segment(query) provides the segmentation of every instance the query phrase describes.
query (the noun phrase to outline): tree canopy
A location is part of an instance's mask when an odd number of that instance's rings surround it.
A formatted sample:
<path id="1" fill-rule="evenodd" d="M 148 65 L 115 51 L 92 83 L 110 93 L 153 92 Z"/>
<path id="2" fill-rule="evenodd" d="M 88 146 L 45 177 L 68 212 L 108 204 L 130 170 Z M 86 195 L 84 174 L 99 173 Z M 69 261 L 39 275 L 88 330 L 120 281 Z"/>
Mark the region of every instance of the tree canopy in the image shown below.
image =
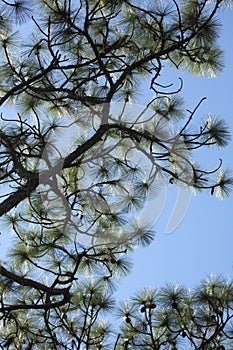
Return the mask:
<path id="1" fill-rule="evenodd" d="M 200 126 L 192 122 L 203 100 L 199 101 L 193 110 L 186 109 L 181 96 L 183 81 L 177 89 L 162 84 L 161 79 L 166 66 L 213 78 L 223 69 L 223 53 L 218 45 L 219 22 L 217 14 L 225 0 L 152 1 L 60 0 L 10 1 L 2 0 L 0 22 L 1 52 L 0 70 L 1 138 L 0 169 L 1 198 L 0 211 L 4 236 L 11 229 L 13 237 L 7 260 L 1 263 L 0 272 L 0 348 L 5 349 L 129 349 L 176 349 L 188 346 L 192 349 L 224 349 L 225 344 L 232 347 L 232 283 L 221 279 L 206 281 L 193 292 L 179 286 L 168 286 L 159 291 L 145 290 L 118 308 L 119 317 L 123 317 L 123 325 L 114 330 L 110 324 L 114 304 L 113 293 L 118 279 L 129 273 L 131 265 L 129 255 L 137 245 L 146 246 L 154 239 L 154 226 L 140 219 L 146 202 L 155 200 L 160 186 L 168 183 L 198 191 L 206 190 L 218 197 L 228 195 L 233 180 L 227 170 L 222 169 L 222 161 L 212 170 L 196 163 L 194 156 L 197 149 L 213 146 L 224 147 L 231 138 L 225 120 L 208 116 Z M 107 314 L 110 322 L 104 322 Z"/>

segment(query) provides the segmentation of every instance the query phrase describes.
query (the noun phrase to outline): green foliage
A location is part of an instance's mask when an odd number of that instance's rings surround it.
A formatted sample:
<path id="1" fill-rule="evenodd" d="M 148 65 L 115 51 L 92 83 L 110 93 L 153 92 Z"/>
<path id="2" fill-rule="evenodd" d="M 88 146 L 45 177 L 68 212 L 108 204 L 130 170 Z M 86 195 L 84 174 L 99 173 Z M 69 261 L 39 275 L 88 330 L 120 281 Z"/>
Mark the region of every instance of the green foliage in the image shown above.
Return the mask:
<path id="1" fill-rule="evenodd" d="M 119 307 L 117 313 L 124 319 L 121 326 L 112 328 L 115 302 L 113 294 L 119 280 L 131 272 L 130 254 L 139 246 L 146 247 L 153 241 L 155 233 L 153 223 L 142 221 L 141 216 L 149 199 L 155 199 L 163 183 L 209 191 L 219 197 L 228 195 L 233 183 L 231 173 L 221 168 L 222 163 L 213 170 L 207 171 L 193 161 L 195 150 L 207 146 L 225 147 L 231 138 L 224 120 L 210 117 L 196 130 L 191 124 L 202 100 L 193 111 L 186 109 L 181 95 L 182 85 L 175 92 L 157 82 L 166 62 L 176 69 L 184 69 L 192 73 L 213 77 L 223 69 L 222 51 L 218 45 L 219 22 L 217 18 L 218 9 L 226 1 L 176 1 L 172 0 L 147 2 L 114 0 L 62 0 L 10 1 L 2 0 L 0 22 L 0 104 L 3 108 L 0 129 L 1 150 L 0 154 L 1 216 L 3 225 L 12 235 L 12 246 L 0 268 L 0 348 L 5 350 L 80 349 L 176 349 L 180 348 L 201 349 L 222 349 L 232 347 L 232 285 L 223 280 L 205 282 L 193 292 L 179 286 L 168 285 L 159 291 L 145 289 Z M 144 97 L 144 106 L 137 104 Z M 148 84 L 148 95 L 146 90 L 145 79 Z M 71 135 L 68 141 L 67 129 Z"/>
<path id="2" fill-rule="evenodd" d="M 123 318 L 119 340 L 116 349 L 136 349 L 142 347 L 146 349 L 232 349 L 232 315 L 233 287 L 232 283 L 220 277 L 216 278 L 212 276 L 192 290 L 187 289 L 178 285 L 168 285 L 160 290 L 150 289 L 145 289 L 139 292 L 128 302 L 119 307 L 118 313 L 119 317 Z"/>
<path id="3" fill-rule="evenodd" d="M 228 129 L 224 120 L 220 119 L 212 118 L 210 115 L 209 117 L 206 125 L 208 138 L 208 141 L 211 145 L 211 143 L 216 144 L 220 147 L 225 146 L 227 145 L 230 139 L 230 137 Z"/>

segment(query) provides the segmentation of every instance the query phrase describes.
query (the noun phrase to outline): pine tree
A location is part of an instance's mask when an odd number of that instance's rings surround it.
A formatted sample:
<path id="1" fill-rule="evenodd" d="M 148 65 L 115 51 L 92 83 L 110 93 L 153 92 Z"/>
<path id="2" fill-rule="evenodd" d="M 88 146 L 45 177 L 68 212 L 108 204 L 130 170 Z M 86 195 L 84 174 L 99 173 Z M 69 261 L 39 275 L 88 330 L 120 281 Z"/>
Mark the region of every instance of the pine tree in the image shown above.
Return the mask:
<path id="1" fill-rule="evenodd" d="M 182 337 L 195 349 L 223 348 L 222 339 L 231 336 L 231 330 L 225 330 L 231 318 L 232 286 L 222 280 L 217 290 L 219 296 L 205 295 L 203 287 L 192 295 L 183 289 L 170 287 L 162 291 L 158 301 L 153 291 L 145 291 L 130 302 L 126 312 L 124 307 L 119 311 L 126 319 L 118 335 L 113 333 L 110 323 L 104 321 L 103 313 L 112 313 L 114 302 L 112 295 L 117 280 L 130 272 L 129 255 L 137 245 L 146 246 L 154 239 L 154 227 L 136 219 L 148 199 L 155 196 L 161 181 L 198 190 L 206 190 L 217 196 L 227 195 L 233 183 L 228 171 L 222 169 L 222 162 L 209 171 L 196 164 L 193 158 L 196 149 L 217 145 L 222 147 L 227 145 L 230 135 L 225 122 L 209 116 L 200 126 L 192 125 L 202 99 L 193 111 L 186 110 L 181 95 L 182 85 L 175 91 L 159 82 L 165 64 L 197 74 L 213 77 L 223 69 L 222 53 L 217 43 L 219 23 L 216 16 L 219 8 L 225 1 L 156 1 L 152 2 L 130 1 L 83 0 L 79 1 L 66 0 L 2 1 L 0 22 L 1 52 L 0 72 L 1 136 L 0 170 L 1 198 L 0 213 L 2 224 L 11 228 L 13 237 L 7 260 L 0 266 L 0 296 L 1 331 L 0 345 L 1 349 L 132 349 L 137 348 L 152 349 L 175 348 Z M 142 105 L 134 104 L 145 89 L 147 83 L 149 100 Z M 65 134 L 66 129 L 72 137 L 68 140 Z"/>
<path id="2" fill-rule="evenodd" d="M 221 350 L 233 348 L 232 335 L 232 320 L 233 316 L 232 311 L 232 283 L 221 277 L 216 277 L 213 276 L 203 281 L 194 289 L 190 290 L 179 285 L 167 285 L 159 290 L 153 289 L 145 289 L 136 294 L 130 301 L 122 303 L 118 309 L 119 317 L 124 319 L 118 338 L 116 342 L 115 349 L 167 349 L 171 350 L 182 349 L 217 349 Z"/>

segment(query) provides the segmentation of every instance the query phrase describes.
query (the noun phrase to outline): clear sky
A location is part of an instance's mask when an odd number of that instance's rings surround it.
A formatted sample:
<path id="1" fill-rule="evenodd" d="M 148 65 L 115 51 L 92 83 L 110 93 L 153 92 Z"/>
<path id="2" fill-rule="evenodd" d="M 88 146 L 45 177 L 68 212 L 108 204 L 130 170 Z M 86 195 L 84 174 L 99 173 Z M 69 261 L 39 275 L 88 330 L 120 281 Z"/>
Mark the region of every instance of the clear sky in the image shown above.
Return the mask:
<path id="1" fill-rule="evenodd" d="M 233 194 L 223 201 L 217 199 L 208 192 L 193 196 L 186 215 L 176 230 L 169 235 L 164 232 L 176 198 L 176 192 L 170 184 L 167 189 L 167 197 L 165 207 L 159 220 L 156 225 L 156 239 L 149 247 L 138 249 L 132 256 L 133 268 L 132 273 L 121 282 L 117 294 L 120 299 L 129 297 L 141 288 L 150 286 L 161 287 L 167 282 L 178 282 L 188 287 L 192 287 L 211 274 L 221 274 L 232 279 L 233 265 Z M 177 77 L 182 77 L 184 81 L 183 95 L 185 100 L 185 106 L 189 109 L 193 109 L 203 96 L 207 97 L 206 101 L 202 104 L 197 113 L 194 122 L 198 126 L 198 121 L 210 114 L 217 117 L 224 118 L 229 126 L 233 135 L 233 113 L 232 109 L 233 95 L 233 42 L 232 38 L 233 20 L 233 9 L 222 12 L 220 17 L 223 25 L 221 32 L 220 43 L 225 53 L 225 70 L 216 78 L 200 78 L 172 70 L 167 77 L 167 82 L 176 82 Z M 233 169 L 233 141 L 224 149 L 210 148 L 196 154 L 194 158 L 205 166 L 209 164 L 213 169 L 218 163 L 219 158 L 223 158 L 223 165 Z M 156 214 L 151 211 L 151 217 Z"/>

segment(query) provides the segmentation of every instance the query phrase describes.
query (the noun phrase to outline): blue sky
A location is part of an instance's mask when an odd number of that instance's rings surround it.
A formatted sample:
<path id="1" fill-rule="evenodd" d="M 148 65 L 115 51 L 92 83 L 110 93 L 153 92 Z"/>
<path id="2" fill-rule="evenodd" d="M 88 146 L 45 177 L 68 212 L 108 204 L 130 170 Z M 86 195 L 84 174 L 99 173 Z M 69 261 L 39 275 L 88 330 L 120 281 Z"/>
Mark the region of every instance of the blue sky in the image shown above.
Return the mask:
<path id="1" fill-rule="evenodd" d="M 167 197 L 165 207 L 159 220 L 156 225 L 156 239 L 149 247 L 138 249 L 132 256 L 133 268 L 131 274 L 122 280 L 116 296 L 121 299 L 127 298 L 143 287 L 153 286 L 158 288 L 169 282 L 177 282 L 189 287 L 193 287 L 212 273 L 217 275 L 221 274 L 229 278 L 233 278 L 233 199 L 232 195 L 223 201 L 217 199 L 208 192 L 193 196 L 186 215 L 176 230 L 169 235 L 164 232 L 176 198 L 176 192 L 170 184 L 167 189 Z M 233 47 L 232 32 L 233 10 L 222 11 L 220 17 L 223 26 L 221 30 L 220 44 L 225 52 L 225 70 L 216 78 L 205 78 L 197 77 L 172 70 L 167 77 L 167 82 L 176 82 L 178 77 L 182 77 L 184 81 L 183 95 L 185 100 L 185 106 L 189 109 L 193 109 L 203 96 L 208 98 L 200 107 L 194 120 L 196 124 L 210 113 L 211 115 L 225 119 L 233 135 L 233 113 L 232 109 L 233 95 Z M 205 166 L 215 167 L 218 163 L 218 159 L 222 158 L 224 167 L 233 169 L 233 141 L 224 149 L 209 148 L 195 154 L 194 158 Z M 156 214 L 151 211 L 151 218 Z"/>

